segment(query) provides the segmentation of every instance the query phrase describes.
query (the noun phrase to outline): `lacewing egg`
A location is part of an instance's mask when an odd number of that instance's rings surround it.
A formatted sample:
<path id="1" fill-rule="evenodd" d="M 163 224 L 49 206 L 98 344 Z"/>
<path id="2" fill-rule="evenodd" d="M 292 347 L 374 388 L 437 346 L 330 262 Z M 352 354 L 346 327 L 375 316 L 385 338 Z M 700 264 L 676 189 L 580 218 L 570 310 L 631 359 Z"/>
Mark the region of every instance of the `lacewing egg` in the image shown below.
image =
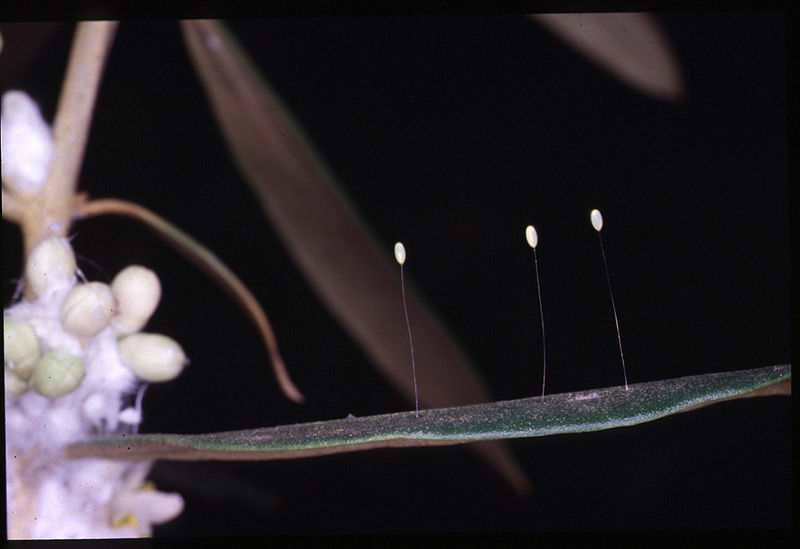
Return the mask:
<path id="1" fill-rule="evenodd" d="M 591 223 L 594 229 L 598 232 L 600 232 L 603 226 L 603 220 L 602 215 L 599 210 L 593 209 L 590 214 Z"/>
<path id="2" fill-rule="evenodd" d="M 408 333 L 412 370 L 413 380 L 415 395 L 415 412 L 417 418 L 419 414 L 419 401 L 417 385 L 413 343 L 405 292 L 405 287 L 403 273 L 403 265 L 406 259 L 406 253 L 404 245 L 400 242 L 397 242 L 394 247 L 394 252 L 396 260 L 400 266 L 401 289 L 404 313 Z"/>
<path id="3" fill-rule="evenodd" d="M 394 253 L 396 260 L 398 264 L 403 265 L 405 261 L 406 257 L 406 253 L 404 245 L 400 242 L 397 242 L 394 247 Z"/>
<path id="4" fill-rule="evenodd" d="M 629 389 L 626 372 L 618 317 L 612 289 L 606 256 L 604 249 L 602 237 L 600 232 L 603 225 L 603 221 L 601 213 L 597 209 L 593 209 L 590 214 L 590 219 L 593 227 L 598 233 L 598 237 L 600 245 L 604 266 L 614 317 L 617 334 L 621 361 L 622 365 L 626 391 Z"/>
<path id="5" fill-rule="evenodd" d="M 545 331 L 541 294 L 541 286 L 539 278 L 538 265 L 538 259 L 536 256 L 536 248 L 538 244 L 538 234 L 533 225 L 528 225 L 525 230 L 525 234 L 528 245 L 533 249 L 537 288 L 537 292 L 542 333 L 543 365 L 542 396 L 544 399 L 546 378 L 546 354 Z"/>
<path id="6" fill-rule="evenodd" d="M 537 247 L 538 241 L 538 235 L 536 230 L 531 224 L 526 227 L 525 233 L 526 239 L 529 246 L 534 249 Z"/>

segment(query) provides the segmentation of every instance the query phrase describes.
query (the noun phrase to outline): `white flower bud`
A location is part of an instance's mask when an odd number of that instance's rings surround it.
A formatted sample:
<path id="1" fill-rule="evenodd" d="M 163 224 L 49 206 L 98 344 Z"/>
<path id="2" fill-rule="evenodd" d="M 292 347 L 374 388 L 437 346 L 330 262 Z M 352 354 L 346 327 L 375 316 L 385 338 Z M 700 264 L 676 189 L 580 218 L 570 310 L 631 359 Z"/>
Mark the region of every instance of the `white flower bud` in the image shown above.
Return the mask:
<path id="1" fill-rule="evenodd" d="M 20 91 L 9 91 L 2 96 L 2 114 L 0 118 L 2 166 L 2 178 L 4 186 L 13 193 L 23 199 L 36 195 L 43 187 L 49 172 L 54 150 L 54 143 L 51 129 L 43 119 L 37 105 L 28 95 Z"/>
<path id="2" fill-rule="evenodd" d="M 31 250 L 26 263 L 25 276 L 30 287 L 37 296 L 42 295 L 49 285 L 56 283 L 70 283 L 75 280 L 76 262 L 74 252 L 66 238 L 52 237 L 44 240 Z"/>
<path id="3" fill-rule="evenodd" d="M 14 320 L 4 315 L 4 359 L 8 364 L 8 368 L 18 377 L 23 380 L 29 379 L 35 364 L 41 354 L 38 339 L 31 325 L 27 322 Z"/>
<path id="4" fill-rule="evenodd" d="M 100 391 L 98 391 L 85 398 L 82 404 L 81 409 L 83 416 L 87 419 L 94 425 L 99 425 L 108 406 L 104 394 Z"/>
<path id="5" fill-rule="evenodd" d="M 112 518 L 111 525 L 115 527 L 130 526 L 136 528 L 140 525 L 160 524 L 174 519 L 183 511 L 184 502 L 180 494 L 160 492 L 152 488 L 146 488 L 118 493 L 111 501 L 110 509 Z"/>
<path id="6" fill-rule="evenodd" d="M 28 388 L 28 383 L 15 374 L 15 372 L 10 369 L 7 363 L 4 366 L 4 373 L 5 391 L 10 394 L 16 396 L 25 392 Z"/>
<path id="7" fill-rule="evenodd" d="M 117 302 L 117 307 L 112 321 L 112 325 L 117 333 L 122 335 L 131 334 L 142 329 L 156 309 L 161 296 L 161 287 L 158 277 L 153 271 L 138 265 L 130 265 L 117 274 L 111 284 L 111 291 Z"/>
<path id="8" fill-rule="evenodd" d="M 123 364 L 142 380 L 149 382 L 162 382 L 171 380 L 178 376 L 182 370 L 186 360 L 184 352 L 178 343 L 166 336 L 160 334 L 136 333 L 121 338 L 118 343 L 119 351 Z"/>
<path id="9" fill-rule="evenodd" d="M 73 287 L 67 296 L 62 306 L 60 318 L 65 330 L 74 335 L 88 337 L 96 334 L 109 325 L 114 312 L 114 299 L 108 285 L 98 282 L 90 282 Z"/>
<path id="10" fill-rule="evenodd" d="M 32 386 L 35 391 L 45 396 L 55 398 L 70 393 L 79 386 L 85 374 L 84 364 L 79 356 L 59 350 L 52 350 L 44 355 L 37 363 L 32 376 Z"/>
<path id="11" fill-rule="evenodd" d="M 142 416 L 141 411 L 137 410 L 132 407 L 127 407 L 119 412 L 118 418 L 120 422 L 125 424 L 137 426 L 142 422 Z"/>

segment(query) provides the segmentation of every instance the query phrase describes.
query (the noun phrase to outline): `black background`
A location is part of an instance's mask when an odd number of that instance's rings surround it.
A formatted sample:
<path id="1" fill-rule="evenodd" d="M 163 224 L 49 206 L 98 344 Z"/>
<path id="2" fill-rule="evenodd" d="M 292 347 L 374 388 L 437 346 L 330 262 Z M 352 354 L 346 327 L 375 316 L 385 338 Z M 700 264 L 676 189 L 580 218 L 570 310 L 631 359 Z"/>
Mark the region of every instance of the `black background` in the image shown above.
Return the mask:
<path id="1" fill-rule="evenodd" d="M 658 14 L 683 68 L 687 96 L 679 103 L 659 102 L 625 86 L 525 16 L 310 18 L 234 21 L 230 25 L 317 147 L 390 256 L 393 242 L 403 240 L 408 251 L 407 276 L 439 313 L 479 368 L 497 400 L 538 395 L 541 380 L 541 340 L 532 257 L 522 234 L 527 223 L 536 223 L 548 353 L 548 394 L 622 384 L 622 372 L 599 246 L 587 214 L 597 206 L 605 216 L 604 238 L 631 383 L 789 362 L 790 358 L 790 264 L 783 15 L 779 12 Z M 174 22 L 140 21 L 120 24 L 100 94 L 79 188 L 97 197 L 123 197 L 155 210 L 206 244 L 248 284 L 267 310 L 293 378 L 309 400 L 303 407 L 289 402 L 276 388 L 259 337 L 244 315 L 212 282 L 135 221 L 102 217 L 75 224 L 73 244 L 90 279 L 107 280 L 128 263 L 144 264 L 159 272 L 165 297 L 147 330 L 169 334 L 183 345 L 192 362 L 178 380 L 148 389 L 142 432 L 207 432 L 392 412 L 410 408 L 381 377 L 321 304 L 290 259 L 228 155 Z M 632 428 L 509 442 L 535 487 L 523 501 L 466 447 L 377 451 L 292 461 L 259 463 L 157 463 L 152 474 L 160 489 L 180 491 L 187 501 L 182 517 L 155 530 L 157 535 L 379 532 L 442 532 L 625 529 L 789 528 L 791 521 L 790 398 L 780 397 L 727 403 Z M 73 25 L 52 27 L 45 47 L 2 83 L 30 93 L 52 120 Z M 8 304 L 19 269 L 19 231 L 3 222 L 4 302 Z M 7 42 L 1 57 L 14 55 L 13 43 Z"/>

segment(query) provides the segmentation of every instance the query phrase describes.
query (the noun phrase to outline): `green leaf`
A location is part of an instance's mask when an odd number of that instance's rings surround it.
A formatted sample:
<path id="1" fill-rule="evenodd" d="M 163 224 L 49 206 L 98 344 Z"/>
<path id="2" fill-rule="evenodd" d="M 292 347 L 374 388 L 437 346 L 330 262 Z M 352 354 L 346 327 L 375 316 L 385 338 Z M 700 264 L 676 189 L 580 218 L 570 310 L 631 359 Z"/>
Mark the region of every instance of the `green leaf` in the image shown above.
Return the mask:
<path id="1" fill-rule="evenodd" d="M 442 445 L 467 442 L 587 432 L 634 425 L 730 399 L 791 393 L 791 366 L 787 364 L 740 371 L 708 374 L 630 385 L 627 391 L 623 386 L 593 390 L 451 408 L 422 410 L 418 417 L 409 412 L 246 430 L 197 435 L 150 434 L 89 440 L 72 445 L 66 450 L 69 457 L 97 457 L 126 460 L 162 459 L 183 460 L 265 460 L 307 457 L 376 448 Z"/>
<path id="2" fill-rule="evenodd" d="M 302 132 L 223 24 L 217 21 L 192 20 L 181 22 L 188 49 L 237 166 L 259 199 L 270 222 L 282 239 L 288 251 L 322 301 L 384 376 L 412 402 L 414 397 L 410 356 L 397 266 L 390 261 L 391 245 L 377 243 Z M 491 397 L 476 369 L 438 320 L 409 287 L 408 312 L 413 327 L 420 403 L 434 407 L 454 406 L 490 401 Z M 489 462 L 522 494 L 529 489 L 529 482 L 507 448 L 494 444 L 473 446 Z"/>

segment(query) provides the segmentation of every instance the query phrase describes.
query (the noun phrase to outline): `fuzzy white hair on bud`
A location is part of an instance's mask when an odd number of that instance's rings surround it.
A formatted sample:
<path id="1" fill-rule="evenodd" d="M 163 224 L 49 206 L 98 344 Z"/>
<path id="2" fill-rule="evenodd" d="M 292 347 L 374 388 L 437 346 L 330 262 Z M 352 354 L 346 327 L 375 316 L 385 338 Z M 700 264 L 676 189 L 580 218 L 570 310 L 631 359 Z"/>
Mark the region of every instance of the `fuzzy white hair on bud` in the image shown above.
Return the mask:
<path id="1" fill-rule="evenodd" d="M 134 405 L 121 410 L 119 417 L 120 422 L 125 424 L 132 425 L 134 434 L 138 432 L 138 428 L 142 421 L 142 402 L 144 393 L 148 386 L 145 382 L 139 388 Z"/>
<path id="2" fill-rule="evenodd" d="M 46 182 L 54 152 L 54 143 L 51 129 L 44 120 L 36 103 L 24 92 L 13 90 L 5 93 L 2 98 L 2 112 L 0 119 L 2 166 L 2 180 L 5 187 L 13 194 L 23 199 L 28 199 L 38 194 Z"/>

